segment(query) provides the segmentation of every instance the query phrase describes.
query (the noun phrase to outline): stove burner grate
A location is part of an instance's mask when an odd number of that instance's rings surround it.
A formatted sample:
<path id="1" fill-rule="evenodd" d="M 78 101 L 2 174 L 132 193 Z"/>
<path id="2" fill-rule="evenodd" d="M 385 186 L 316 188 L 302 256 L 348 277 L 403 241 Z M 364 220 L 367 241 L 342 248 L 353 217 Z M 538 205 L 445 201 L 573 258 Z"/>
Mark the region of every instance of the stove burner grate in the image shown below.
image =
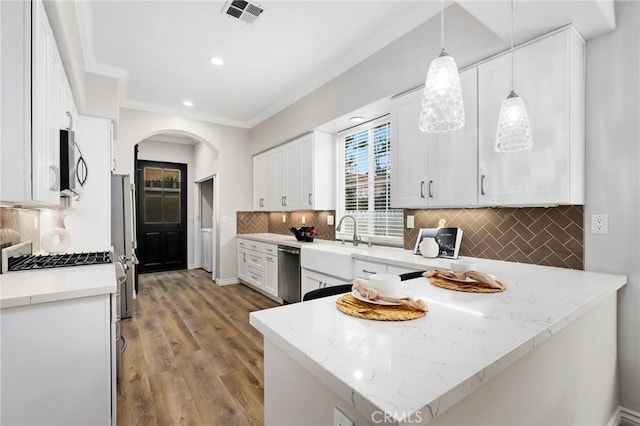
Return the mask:
<path id="1" fill-rule="evenodd" d="M 40 255 L 23 255 L 8 258 L 8 271 L 13 271 L 36 270 L 41 269 L 74 266 L 94 265 L 99 264 L 112 263 L 112 254 L 109 250 L 102 252 L 89 252 Z"/>

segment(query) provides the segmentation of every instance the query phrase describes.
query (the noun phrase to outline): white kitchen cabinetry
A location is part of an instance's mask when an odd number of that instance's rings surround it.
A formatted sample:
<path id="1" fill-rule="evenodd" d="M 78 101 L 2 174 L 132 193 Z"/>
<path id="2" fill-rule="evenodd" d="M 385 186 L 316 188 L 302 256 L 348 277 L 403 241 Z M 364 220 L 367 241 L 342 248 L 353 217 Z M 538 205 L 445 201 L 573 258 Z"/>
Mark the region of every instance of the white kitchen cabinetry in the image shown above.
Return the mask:
<path id="1" fill-rule="evenodd" d="M 301 174 L 301 209 L 326 210 L 331 210 L 335 208 L 334 187 L 334 164 L 335 162 L 332 137 L 329 133 L 314 132 L 300 138 L 300 164 L 302 165 Z"/>
<path id="2" fill-rule="evenodd" d="M 334 205 L 333 194 L 333 147 L 331 135 L 317 132 L 313 132 L 273 149 L 254 156 L 253 167 L 253 209 L 257 211 L 288 211 L 306 209 L 332 209 Z"/>
<path id="3" fill-rule="evenodd" d="M 237 246 L 237 275 L 240 280 L 246 280 L 247 270 L 247 246 L 248 242 L 245 240 L 238 239 Z"/>
<path id="4" fill-rule="evenodd" d="M 513 206 L 542 205 L 584 204 L 585 86 L 584 41 L 572 27 L 567 27 L 517 49 L 514 54 L 515 72 L 514 90 L 525 102 L 529 115 L 534 147 L 527 151 L 511 153 L 499 153 L 494 150 L 496 128 L 501 104 L 511 90 L 510 55 L 504 55 L 481 64 L 478 68 L 479 76 L 479 205 L 499 205 Z"/>
<path id="5" fill-rule="evenodd" d="M 309 292 L 316 289 L 330 287 L 339 285 L 350 284 L 352 280 L 332 276 L 330 275 L 306 269 L 302 269 L 301 291 L 301 295 L 304 299 L 304 295 Z"/>
<path id="6" fill-rule="evenodd" d="M 275 158 L 273 150 L 266 152 L 253 157 L 253 207 L 254 211 L 270 211 L 274 209 L 276 178 Z"/>
<path id="7" fill-rule="evenodd" d="M 278 297 L 278 254 L 277 245 L 269 244 L 265 244 L 264 247 L 265 252 L 264 259 L 264 268 L 265 272 L 264 279 L 264 290 L 268 293 L 274 296 Z"/>
<path id="8" fill-rule="evenodd" d="M 369 279 L 371 275 L 381 273 L 386 273 L 395 275 L 399 275 L 410 272 L 414 272 L 416 269 L 405 268 L 387 264 L 367 261 L 358 259 L 354 259 L 354 277 L 365 279 Z"/>
<path id="9" fill-rule="evenodd" d="M 278 268 L 277 245 L 264 243 L 238 238 L 238 278 L 243 282 L 262 292 L 277 298 Z"/>
<path id="10" fill-rule="evenodd" d="M 465 113 L 465 126 L 461 129 L 453 132 L 440 134 L 427 134 L 419 130 L 419 119 L 423 89 L 417 89 L 393 100 L 391 120 L 392 166 L 393 176 L 391 206 L 396 207 L 447 207 L 475 205 L 477 201 L 477 153 L 478 145 L 477 130 L 477 69 L 473 68 L 460 73 Z"/>
<path id="11" fill-rule="evenodd" d="M 115 328 L 111 320 L 111 294 L 104 294 L 95 296 L 6 308 L 1 309 L 2 339 L 1 351 L 2 373 L 1 379 L 2 399 L 0 424 L 47 424 L 104 425 L 115 424 L 112 414 L 112 388 L 115 384 L 112 367 L 112 358 L 115 346 L 114 333 Z"/>
<path id="12" fill-rule="evenodd" d="M 11 105 L 11 108 L 2 108 L 1 169 L 1 182 L 0 201 L 22 205 L 58 205 L 60 201 L 60 130 L 69 126 L 70 122 L 66 117 L 77 115 L 70 88 L 47 16 L 41 1 L 27 2 L 2 2 L 1 24 L 2 38 L 1 60 L 2 72 L 2 105 Z"/>

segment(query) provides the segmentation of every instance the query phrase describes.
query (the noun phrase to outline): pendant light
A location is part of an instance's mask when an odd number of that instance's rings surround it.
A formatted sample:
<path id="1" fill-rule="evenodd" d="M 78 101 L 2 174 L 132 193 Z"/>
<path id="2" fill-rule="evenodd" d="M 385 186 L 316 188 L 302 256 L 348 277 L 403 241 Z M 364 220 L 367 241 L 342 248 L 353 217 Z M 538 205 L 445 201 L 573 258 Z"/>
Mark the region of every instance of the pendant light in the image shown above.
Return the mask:
<path id="1" fill-rule="evenodd" d="M 449 132 L 463 128 L 465 121 L 464 109 L 458 68 L 454 58 L 448 55 L 444 48 L 444 0 L 441 0 L 441 54 L 431 62 L 425 84 L 419 121 L 419 129 L 424 132 L 431 133 L 442 133 Z"/>
<path id="2" fill-rule="evenodd" d="M 513 39 L 514 27 L 513 23 L 514 19 L 514 0 L 511 1 L 511 92 L 501 105 L 496 133 L 495 148 L 496 152 L 512 152 L 523 151 L 531 148 L 533 144 L 528 114 L 522 98 L 517 95 L 514 90 L 514 68 Z"/>

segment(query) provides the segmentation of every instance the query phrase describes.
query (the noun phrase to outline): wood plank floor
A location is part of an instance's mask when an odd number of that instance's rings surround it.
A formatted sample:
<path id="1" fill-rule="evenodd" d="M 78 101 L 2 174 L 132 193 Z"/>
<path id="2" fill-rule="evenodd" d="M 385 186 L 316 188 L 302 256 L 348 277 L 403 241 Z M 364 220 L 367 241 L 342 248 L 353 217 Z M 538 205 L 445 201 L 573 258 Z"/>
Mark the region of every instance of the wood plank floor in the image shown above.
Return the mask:
<path id="1" fill-rule="evenodd" d="M 263 338 L 249 323 L 249 312 L 277 306 L 275 302 L 242 285 L 218 287 L 204 270 L 194 270 L 157 273 L 140 275 L 139 289 L 133 318 L 122 321 L 122 333 L 127 338 L 128 346 L 122 357 L 122 370 L 118 393 L 117 422 L 119 426 L 142 425 L 263 425 Z"/>

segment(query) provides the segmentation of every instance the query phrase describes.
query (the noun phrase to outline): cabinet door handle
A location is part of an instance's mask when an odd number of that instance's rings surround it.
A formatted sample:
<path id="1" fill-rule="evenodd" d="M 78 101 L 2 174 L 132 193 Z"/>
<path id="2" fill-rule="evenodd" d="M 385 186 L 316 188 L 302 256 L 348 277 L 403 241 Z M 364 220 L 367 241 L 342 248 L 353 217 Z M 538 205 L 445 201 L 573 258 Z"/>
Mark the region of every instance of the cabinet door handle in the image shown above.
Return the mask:
<path id="1" fill-rule="evenodd" d="M 286 197 L 282 196 L 281 199 L 281 206 L 282 206 L 286 205 L 284 203 L 284 198 Z"/>
<path id="2" fill-rule="evenodd" d="M 373 271 L 369 271 L 365 269 L 362 269 L 362 273 L 363 272 L 366 274 L 374 274 L 377 272 Z"/>
<path id="3" fill-rule="evenodd" d="M 72 130 L 73 128 L 73 117 L 70 111 L 66 111 L 65 114 L 68 119 L 68 123 L 67 130 Z"/>
<path id="4" fill-rule="evenodd" d="M 429 198 L 433 198 L 433 193 L 432 188 L 433 190 L 433 180 L 431 180 L 429 181 L 428 190 L 428 194 Z"/>
<path id="5" fill-rule="evenodd" d="M 284 199 L 284 206 L 287 206 L 287 197 L 285 194 Z"/>
<path id="6" fill-rule="evenodd" d="M 422 198 L 426 197 L 424 195 L 424 186 L 425 182 L 423 181 L 421 181 L 420 186 L 420 194 L 421 198 Z"/>
<path id="7" fill-rule="evenodd" d="M 480 188 L 481 195 L 486 195 L 484 188 L 484 183 L 486 175 L 481 175 L 481 179 Z"/>
<path id="8" fill-rule="evenodd" d="M 260 201 L 260 206 L 263 207 L 264 207 L 264 198 L 261 198 Z"/>
<path id="9" fill-rule="evenodd" d="M 309 193 L 308 196 L 308 204 L 311 205 L 312 205 L 312 193 Z"/>
<path id="10" fill-rule="evenodd" d="M 246 253 L 243 253 L 243 262 L 246 262 Z"/>
<path id="11" fill-rule="evenodd" d="M 49 178 L 50 185 L 49 189 L 52 191 L 56 191 L 59 190 L 58 185 L 58 178 L 59 170 L 57 166 L 52 165 L 49 169 L 50 171 L 50 180 Z"/>

